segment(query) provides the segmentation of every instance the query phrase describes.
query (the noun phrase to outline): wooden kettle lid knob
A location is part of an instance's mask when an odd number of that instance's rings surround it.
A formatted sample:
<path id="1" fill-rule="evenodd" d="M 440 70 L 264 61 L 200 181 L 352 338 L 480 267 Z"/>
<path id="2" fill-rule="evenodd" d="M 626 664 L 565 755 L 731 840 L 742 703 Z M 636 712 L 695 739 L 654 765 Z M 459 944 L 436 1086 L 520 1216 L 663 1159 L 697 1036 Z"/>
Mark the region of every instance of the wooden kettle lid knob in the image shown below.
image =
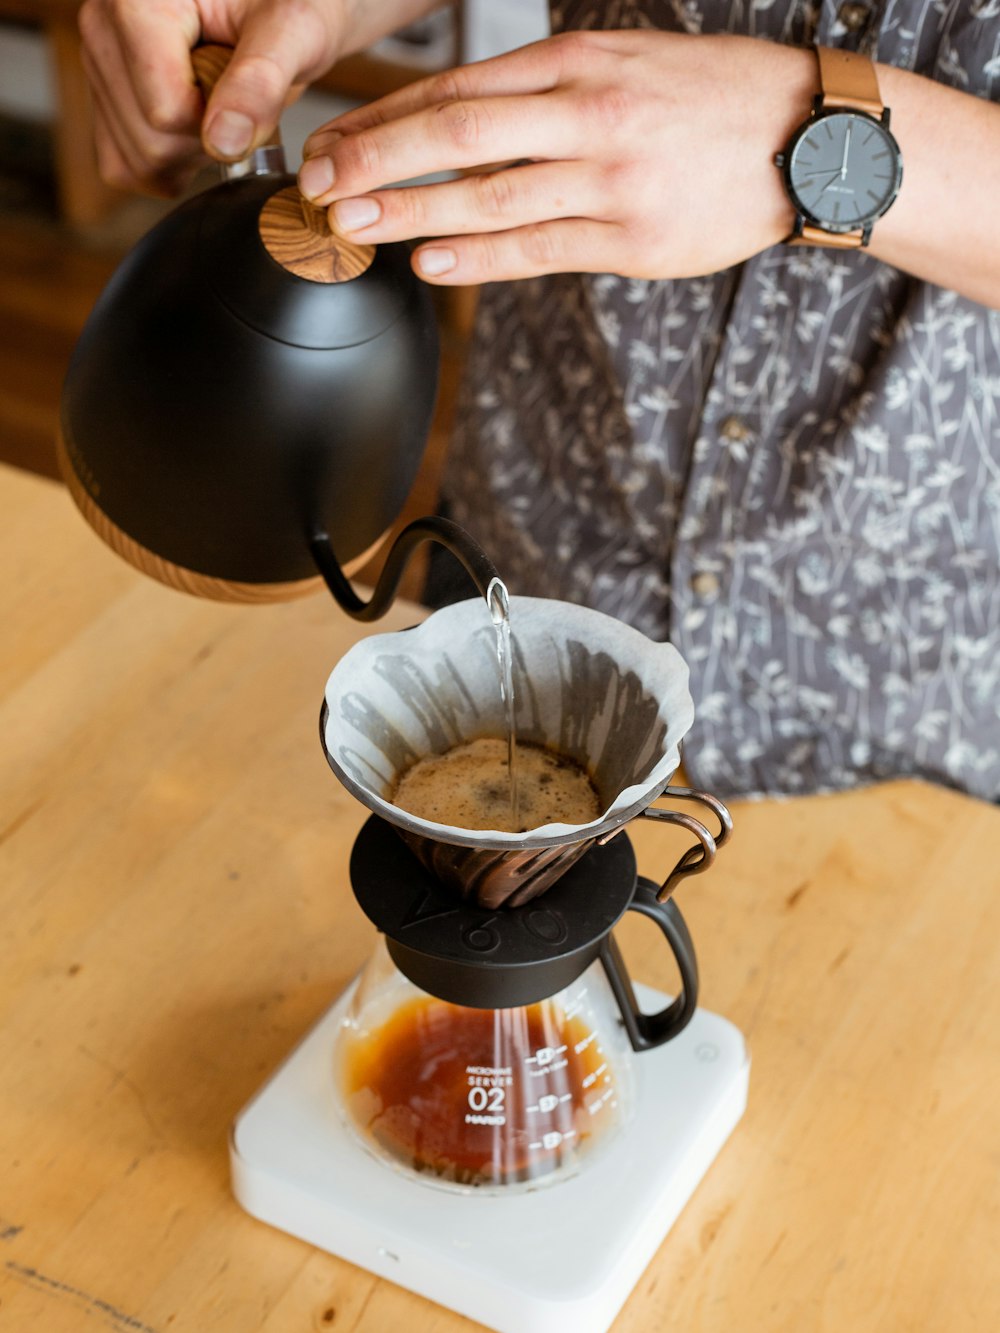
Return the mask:
<path id="1" fill-rule="evenodd" d="M 292 186 L 275 193 L 265 204 L 261 212 L 259 226 L 262 241 L 269 254 L 288 271 L 311 281 L 330 284 L 347 281 L 363 273 L 373 262 L 375 246 L 353 243 L 330 230 L 325 209 L 317 208 L 304 199 L 296 187 Z"/>

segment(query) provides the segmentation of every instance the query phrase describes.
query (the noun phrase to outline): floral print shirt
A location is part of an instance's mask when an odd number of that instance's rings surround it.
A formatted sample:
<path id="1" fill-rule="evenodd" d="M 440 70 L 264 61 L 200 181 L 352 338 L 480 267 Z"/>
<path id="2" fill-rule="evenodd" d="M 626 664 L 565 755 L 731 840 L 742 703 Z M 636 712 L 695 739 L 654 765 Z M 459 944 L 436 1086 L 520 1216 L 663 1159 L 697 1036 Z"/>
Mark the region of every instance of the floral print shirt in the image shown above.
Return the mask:
<path id="1" fill-rule="evenodd" d="M 697 718 L 684 752 L 690 779 L 723 795 L 830 791 L 893 775 L 918 775 L 995 799 L 1000 795 L 1000 313 L 898 271 L 861 252 L 777 246 L 730 270 L 690 281 L 644 281 L 608 275 L 561 275 L 485 288 L 443 491 L 449 509 L 489 550 L 514 592 L 588 603 L 678 647 L 691 668 Z M 852 48 L 982 97 L 1000 100 L 1000 0 L 847 0 L 558 0 L 553 27 L 655 27 L 688 32 L 738 32 L 785 42 Z"/>

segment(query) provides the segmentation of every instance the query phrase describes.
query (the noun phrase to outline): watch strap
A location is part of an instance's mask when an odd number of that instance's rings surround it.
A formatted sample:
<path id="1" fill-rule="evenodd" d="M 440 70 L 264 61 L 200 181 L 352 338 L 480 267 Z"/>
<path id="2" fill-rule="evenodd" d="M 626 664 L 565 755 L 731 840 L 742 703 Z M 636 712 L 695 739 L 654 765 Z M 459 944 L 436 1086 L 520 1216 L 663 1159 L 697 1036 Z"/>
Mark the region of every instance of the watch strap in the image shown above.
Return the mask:
<path id="1" fill-rule="evenodd" d="M 819 65 L 821 92 L 821 104 L 824 109 L 840 108 L 857 110 L 881 118 L 884 108 L 879 90 L 874 64 L 869 58 L 850 51 L 816 46 Z"/>
<path id="2" fill-rule="evenodd" d="M 821 91 L 817 102 L 823 110 L 840 109 L 858 110 L 881 119 L 884 110 L 874 65 L 868 57 L 846 50 L 816 46 Z M 831 232 L 806 222 L 786 243 L 793 245 L 823 245 L 827 247 L 849 249 L 861 248 L 866 241 L 864 228 L 844 233 Z"/>
<path id="3" fill-rule="evenodd" d="M 860 248 L 864 241 L 864 229 L 843 233 L 831 232 L 810 224 L 804 224 L 800 233 L 788 237 L 786 243 L 790 245 L 822 245 L 826 247 L 849 249 Z"/>

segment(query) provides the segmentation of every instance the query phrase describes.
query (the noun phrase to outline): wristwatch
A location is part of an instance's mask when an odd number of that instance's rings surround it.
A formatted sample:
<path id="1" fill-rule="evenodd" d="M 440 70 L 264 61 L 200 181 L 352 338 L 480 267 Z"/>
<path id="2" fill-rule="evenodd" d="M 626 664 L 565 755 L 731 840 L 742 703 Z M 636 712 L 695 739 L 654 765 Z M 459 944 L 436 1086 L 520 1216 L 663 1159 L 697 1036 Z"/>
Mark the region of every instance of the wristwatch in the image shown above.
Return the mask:
<path id="1" fill-rule="evenodd" d="M 898 194 L 902 179 L 902 158 L 898 144 L 889 130 L 890 111 L 883 106 L 873 62 L 864 56 L 844 50 L 817 47 L 821 91 L 815 98 L 811 117 L 795 131 L 784 152 L 773 159 L 782 172 L 785 187 L 797 214 L 789 244 L 816 244 L 848 248 L 868 246 L 874 223 L 888 210 Z"/>

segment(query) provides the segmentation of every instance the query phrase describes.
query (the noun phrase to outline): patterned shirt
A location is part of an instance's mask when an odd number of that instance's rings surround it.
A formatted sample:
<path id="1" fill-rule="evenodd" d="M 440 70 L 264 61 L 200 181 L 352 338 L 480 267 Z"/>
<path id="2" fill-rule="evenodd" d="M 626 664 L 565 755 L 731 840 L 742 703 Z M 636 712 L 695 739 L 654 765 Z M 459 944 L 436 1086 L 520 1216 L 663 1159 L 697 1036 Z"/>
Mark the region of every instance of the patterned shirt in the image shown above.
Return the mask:
<path id="1" fill-rule="evenodd" d="M 513 591 L 591 604 L 677 646 L 691 667 L 697 718 L 684 753 L 690 779 L 725 796 L 841 789 L 893 775 L 916 774 L 993 799 L 1000 795 L 1000 313 L 898 271 L 863 252 L 777 246 L 730 270 L 694 280 L 650 281 L 607 275 L 561 275 L 485 287 L 443 491 L 450 512 L 489 549 Z M 814 43 L 857 50 L 982 97 L 1000 100 L 1000 0 L 892 0 L 872 4 L 798 0 L 559 0 L 553 28 L 657 28 L 690 32 L 737 32 L 799 45 Z"/>

